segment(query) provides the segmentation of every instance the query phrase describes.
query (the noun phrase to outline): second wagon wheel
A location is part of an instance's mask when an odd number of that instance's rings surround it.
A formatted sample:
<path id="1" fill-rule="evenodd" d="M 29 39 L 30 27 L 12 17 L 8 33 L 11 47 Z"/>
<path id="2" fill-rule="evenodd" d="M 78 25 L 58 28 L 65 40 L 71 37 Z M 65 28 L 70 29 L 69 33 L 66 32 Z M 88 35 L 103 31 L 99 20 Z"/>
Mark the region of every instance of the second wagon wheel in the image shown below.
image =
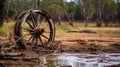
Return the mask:
<path id="1" fill-rule="evenodd" d="M 53 22 L 51 18 L 47 12 L 42 10 L 28 10 L 30 11 L 26 11 L 22 13 L 21 13 L 17 20 L 17 22 L 16 22 L 14 31 L 15 39 L 17 43 L 20 47 L 20 48 L 25 49 L 26 49 L 26 46 L 25 45 L 29 43 L 33 45 L 40 45 L 44 47 L 50 47 L 53 41 L 54 41 L 55 33 L 55 27 Z"/>

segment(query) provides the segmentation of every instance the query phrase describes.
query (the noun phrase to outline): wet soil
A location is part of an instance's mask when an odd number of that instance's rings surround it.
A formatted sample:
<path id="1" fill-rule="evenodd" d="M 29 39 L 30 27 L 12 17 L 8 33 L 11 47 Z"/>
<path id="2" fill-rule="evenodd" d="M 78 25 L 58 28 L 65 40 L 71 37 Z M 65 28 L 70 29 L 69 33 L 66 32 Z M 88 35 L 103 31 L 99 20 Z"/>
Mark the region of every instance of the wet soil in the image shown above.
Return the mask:
<path id="1" fill-rule="evenodd" d="M 120 53 L 120 36 L 105 35 L 93 34 L 87 34 L 83 33 L 85 34 L 77 33 L 65 33 L 67 34 L 57 35 L 55 39 L 55 40 L 50 49 L 48 49 L 40 47 L 36 48 L 32 47 L 29 45 L 27 45 L 27 50 L 23 50 L 18 48 L 20 47 L 16 46 L 13 48 L 5 52 L 8 53 L 20 53 L 24 54 L 22 56 L 14 57 L 5 56 L 1 58 L 0 62 L 0 66 L 3 65 L 24 65 L 22 66 L 26 65 L 30 66 L 34 65 L 33 66 L 40 63 L 40 61 L 37 61 L 41 59 L 38 57 L 42 57 L 46 55 L 47 54 L 62 52 L 77 53 L 93 53 L 93 54 L 105 52 L 116 53 Z M 15 40 L 12 38 L 7 37 L 2 37 L 1 35 L 0 40 L 0 47 L 2 47 L 6 45 L 16 45 L 16 43 L 12 44 L 9 44 L 9 42 L 13 42 Z"/>
<path id="2" fill-rule="evenodd" d="M 62 50 L 65 51 L 71 51 L 82 52 L 86 51 L 87 52 L 93 51 L 98 52 L 98 51 L 103 52 L 120 52 L 120 48 L 119 50 L 120 46 L 120 37 L 118 36 L 105 35 L 91 34 L 87 34 L 83 33 L 85 34 L 75 33 L 68 33 L 70 34 L 67 33 L 61 36 L 60 35 L 55 37 L 57 38 L 55 40 L 60 42 L 62 46 Z"/>
<path id="3" fill-rule="evenodd" d="M 57 35 L 54 42 L 51 47 L 52 50 L 47 49 L 45 48 L 39 47 L 39 49 L 34 48 L 36 49 L 30 47 L 30 45 L 27 46 L 28 50 L 29 51 L 44 52 L 50 51 L 51 52 L 61 52 L 59 51 L 66 52 L 120 52 L 120 35 L 115 35 L 117 36 L 113 35 L 103 35 L 95 34 L 79 33 L 65 33 L 67 34 Z M 1 36 L 0 39 L 0 45 L 1 47 L 5 45 L 8 45 L 9 43 L 14 41 L 14 40 L 11 36 L 10 38 L 8 37 L 6 38 Z M 16 45 L 16 43 L 11 44 L 14 45 L 12 44 Z M 14 51 L 16 51 L 15 49 Z M 17 51 L 19 51 L 18 49 Z"/>

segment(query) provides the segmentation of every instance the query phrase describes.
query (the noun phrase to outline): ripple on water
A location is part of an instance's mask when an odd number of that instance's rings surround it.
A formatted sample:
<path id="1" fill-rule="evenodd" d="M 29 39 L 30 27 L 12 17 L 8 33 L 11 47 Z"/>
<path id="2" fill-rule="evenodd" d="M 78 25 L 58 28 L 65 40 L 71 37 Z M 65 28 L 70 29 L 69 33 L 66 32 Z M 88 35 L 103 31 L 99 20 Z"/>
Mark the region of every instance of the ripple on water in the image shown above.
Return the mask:
<path id="1" fill-rule="evenodd" d="M 51 55 L 53 54 L 45 56 L 46 57 L 41 59 L 44 60 L 43 64 L 45 62 L 50 67 L 57 65 L 71 65 L 73 67 L 100 67 L 112 65 L 120 64 L 120 53 L 107 53 L 95 54 L 91 54 L 87 53 L 89 54 L 85 53 L 73 54 L 65 53 L 61 53 L 63 54 L 55 54 Z"/>

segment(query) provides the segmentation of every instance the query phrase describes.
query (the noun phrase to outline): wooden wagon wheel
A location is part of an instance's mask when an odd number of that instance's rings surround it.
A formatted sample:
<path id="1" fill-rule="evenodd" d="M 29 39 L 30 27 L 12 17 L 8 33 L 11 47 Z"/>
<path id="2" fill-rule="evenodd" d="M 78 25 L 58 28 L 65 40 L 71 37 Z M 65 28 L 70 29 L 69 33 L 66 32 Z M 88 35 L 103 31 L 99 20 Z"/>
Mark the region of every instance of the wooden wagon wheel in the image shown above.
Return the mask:
<path id="1" fill-rule="evenodd" d="M 26 49 L 26 45 L 27 43 L 31 43 L 33 45 L 40 45 L 44 47 L 50 47 L 53 41 L 54 41 L 55 33 L 55 27 L 53 22 L 50 16 L 46 11 L 42 10 L 27 10 L 29 11 L 25 11 L 20 14 L 17 19 L 17 23 L 16 21 L 14 32 L 15 40 L 19 40 L 16 42 L 20 47 L 22 49 Z"/>

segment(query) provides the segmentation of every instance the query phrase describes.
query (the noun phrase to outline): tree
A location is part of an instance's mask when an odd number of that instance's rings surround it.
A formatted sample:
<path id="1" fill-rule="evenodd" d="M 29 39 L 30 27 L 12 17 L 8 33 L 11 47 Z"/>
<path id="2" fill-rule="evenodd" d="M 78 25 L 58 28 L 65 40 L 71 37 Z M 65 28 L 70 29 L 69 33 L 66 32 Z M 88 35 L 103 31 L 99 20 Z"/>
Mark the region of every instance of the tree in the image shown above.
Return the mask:
<path id="1" fill-rule="evenodd" d="M 58 22 L 60 26 L 61 18 L 64 14 L 61 4 L 62 4 L 62 0 L 44 0 L 40 3 L 42 4 L 42 9 L 44 9 L 50 12 L 51 14 L 54 18 L 54 20 Z"/>
<path id="2" fill-rule="evenodd" d="M 78 2 L 82 10 L 83 17 L 84 17 L 86 22 L 84 23 L 86 23 L 85 26 L 87 26 L 90 19 L 90 17 L 91 19 L 94 13 L 94 9 L 95 11 L 94 6 L 92 3 L 92 0 L 78 0 Z"/>
<path id="3" fill-rule="evenodd" d="M 109 0 L 111 1 L 107 0 L 104 0 L 107 1 L 103 3 L 105 3 L 103 10 L 104 8 L 103 14 L 104 18 L 103 16 L 105 22 L 105 26 L 108 26 L 108 22 L 112 21 L 114 17 L 116 17 L 118 13 L 117 9 L 118 11 L 118 7 L 114 0 Z"/>
<path id="4" fill-rule="evenodd" d="M 34 2 L 34 7 L 35 9 L 39 9 L 40 7 L 40 0 L 33 0 Z"/>
<path id="5" fill-rule="evenodd" d="M 96 20 L 96 22 L 98 27 L 101 27 L 102 13 L 103 3 L 105 3 L 101 1 L 103 0 L 93 0 L 93 3 L 95 7 Z"/>
<path id="6" fill-rule="evenodd" d="M 71 22 L 73 26 L 75 12 L 76 6 L 76 4 L 72 1 L 68 3 L 66 3 L 66 9 L 69 17 L 70 17 L 71 21 L 70 24 Z"/>
<path id="7" fill-rule="evenodd" d="M 118 11 L 117 9 L 118 13 L 116 18 L 118 19 L 116 19 L 119 23 L 118 23 L 120 27 L 120 22 L 118 21 L 120 21 L 119 17 L 120 19 L 120 0 L 117 0 Z"/>
<path id="8" fill-rule="evenodd" d="M 104 21 L 106 26 L 108 25 L 108 21 L 112 20 L 115 16 L 116 18 L 117 12 L 117 6 L 115 2 L 115 0 L 93 0 L 93 1 L 95 8 L 96 18 L 97 16 L 96 20 L 97 22 L 97 26 L 101 26 L 101 21 Z"/>
<path id="9" fill-rule="evenodd" d="M 75 9 L 74 20 L 77 21 L 83 20 L 83 17 L 81 9 L 78 4 L 77 6 L 76 4 Z"/>
<path id="10" fill-rule="evenodd" d="M 2 26 L 4 18 L 3 17 L 3 11 L 5 3 L 5 0 L 0 0 L 0 28 Z"/>
<path id="11" fill-rule="evenodd" d="M 19 14 L 20 13 L 25 10 L 27 10 L 33 8 L 34 2 L 33 4 L 32 0 L 7 0 L 6 4 L 5 5 L 5 13 L 7 14 L 4 15 L 7 20 L 7 18 L 11 19 L 15 19 Z"/>
<path id="12" fill-rule="evenodd" d="M 73 22 L 72 22 L 70 17 L 68 13 L 66 2 L 66 0 L 60 0 L 62 1 L 61 5 L 64 13 L 64 16 L 62 17 L 67 17 L 67 19 L 69 23 L 69 25 L 73 26 Z"/>

